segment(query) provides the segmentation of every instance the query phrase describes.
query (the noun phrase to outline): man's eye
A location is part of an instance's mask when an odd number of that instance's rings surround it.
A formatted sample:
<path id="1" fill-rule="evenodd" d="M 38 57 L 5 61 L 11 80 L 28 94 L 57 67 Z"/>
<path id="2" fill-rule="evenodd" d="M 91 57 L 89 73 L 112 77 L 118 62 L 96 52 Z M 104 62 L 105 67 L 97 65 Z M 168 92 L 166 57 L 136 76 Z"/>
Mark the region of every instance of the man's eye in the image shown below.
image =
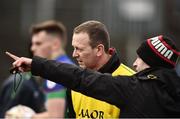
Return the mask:
<path id="1" fill-rule="evenodd" d="M 35 44 L 38 45 L 38 46 L 42 44 L 38 42 L 38 43 Z"/>
<path id="2" fill-rule="evenodd" d="M 76 47 L 75 46 L 74 50 L 79 51 L 83 51 L 83 49 Z"/>
<path id="3" fill-rule="evenodd" d="M 79 48 L 78 47 L 78 51 L 80 51 L 80 52 L 84 50 Z"/>

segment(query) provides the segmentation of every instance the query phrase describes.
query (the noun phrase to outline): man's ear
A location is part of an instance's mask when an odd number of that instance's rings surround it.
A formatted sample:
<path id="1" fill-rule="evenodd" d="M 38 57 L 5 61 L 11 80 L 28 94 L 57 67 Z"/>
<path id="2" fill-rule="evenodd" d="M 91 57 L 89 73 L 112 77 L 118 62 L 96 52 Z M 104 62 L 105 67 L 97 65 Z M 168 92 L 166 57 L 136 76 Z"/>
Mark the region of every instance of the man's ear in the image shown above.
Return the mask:
<path id="1" fill-rule="evenodd" d="M 97 48 L 97 54 L 96 54 L 98 57 L 102 55 L 104 52 L 104 45 L 103 44 L 99 44 L 96 48 Z"/>

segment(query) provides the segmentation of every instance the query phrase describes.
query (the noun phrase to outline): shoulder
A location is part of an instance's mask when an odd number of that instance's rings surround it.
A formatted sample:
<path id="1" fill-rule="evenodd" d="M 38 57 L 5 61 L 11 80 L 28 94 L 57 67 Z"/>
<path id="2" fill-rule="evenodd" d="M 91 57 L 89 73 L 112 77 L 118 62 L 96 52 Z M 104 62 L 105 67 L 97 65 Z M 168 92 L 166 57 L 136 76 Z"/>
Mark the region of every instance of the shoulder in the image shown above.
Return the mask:
<path id="1" fill-rule="evenodd" d="M 171 77 L 178 77 L 176 71 L 174 69 L 170 69 L 158 67 L 156 68 L 150 68 L 140 72 L 135 75 L 136 76 L 140 79 L 147 79 L 145 80 L 150 79 L 155 79 L 162 80 L 167 79 Z"/>
<path id="2" fill-rule="evenodd" d="M 154 69 L 150 71 L 151 73 L 155 74 L 160 77 L 173 76 L 177 76 L 177 74 L 175 70 L 176 69 L 172 69 L 159 67 L 158 68 L 154 68 Z"/>

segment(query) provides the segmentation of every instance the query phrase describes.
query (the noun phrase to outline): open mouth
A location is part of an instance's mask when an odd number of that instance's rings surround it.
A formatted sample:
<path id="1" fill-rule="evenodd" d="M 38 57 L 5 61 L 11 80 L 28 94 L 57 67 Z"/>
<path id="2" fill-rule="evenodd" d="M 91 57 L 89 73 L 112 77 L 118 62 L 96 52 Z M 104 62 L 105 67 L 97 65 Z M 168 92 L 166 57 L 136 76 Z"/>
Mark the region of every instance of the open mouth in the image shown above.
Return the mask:
<path id="1" fill-rule="evenodd" d="M 76 59 L 78 64 L 81 65 L 83 65 L 83 61 L 79 59 Z"/>
<path id="2" fill-rule="evenodd" d="M 83 62 L 82 61 L 78 61 L 78 64 L 82 64 Z"/>
<path id="3" fill-rule="evenodd" d="M 77 60 L 77 61 L 79 65 L 83 65 L 83 62 L 79 60 Z"/>

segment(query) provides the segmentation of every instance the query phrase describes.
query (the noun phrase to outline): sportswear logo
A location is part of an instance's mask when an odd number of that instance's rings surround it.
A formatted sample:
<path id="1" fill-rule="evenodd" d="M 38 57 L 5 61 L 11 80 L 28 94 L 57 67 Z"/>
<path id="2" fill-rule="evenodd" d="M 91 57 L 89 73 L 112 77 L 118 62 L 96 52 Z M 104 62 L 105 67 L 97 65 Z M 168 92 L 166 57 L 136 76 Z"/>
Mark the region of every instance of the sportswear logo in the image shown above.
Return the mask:
<path id="1" fill-rule="evenodd" d="M 166 58 L 169 59 L 171 59 L 172 55 L 173 55 L 173 51 L 167 48 L 159 39 L 159 37 L 153 37 L 155 38 L 151 38 L 150 41 L 150 42 L 158 52 Z"/>
<path id="2" fill-rule="evenodd" d="M 81 117 L 86 118 L 84 117 L 89 118 L 94 118 L 103 119 L 104 113 L 105 112 L 101 111 L 94 110 L 90 112 L 88 109 L 84 110 L 82 109 L 80 114 L 78 115 Z"/>

